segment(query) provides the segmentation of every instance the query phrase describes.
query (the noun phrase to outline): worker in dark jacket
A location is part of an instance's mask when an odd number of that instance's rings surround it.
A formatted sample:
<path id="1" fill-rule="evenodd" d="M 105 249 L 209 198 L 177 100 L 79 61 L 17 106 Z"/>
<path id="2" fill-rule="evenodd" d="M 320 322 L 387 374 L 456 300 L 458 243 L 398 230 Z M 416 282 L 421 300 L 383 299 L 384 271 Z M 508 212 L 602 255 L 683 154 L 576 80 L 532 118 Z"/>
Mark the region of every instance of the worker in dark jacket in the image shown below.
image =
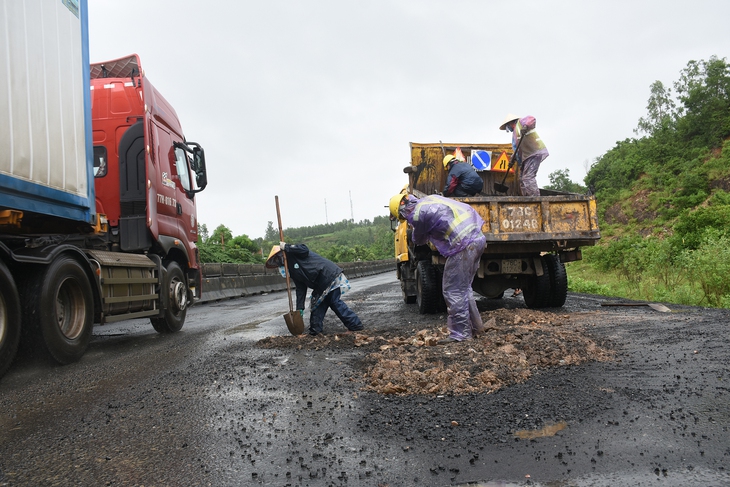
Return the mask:
<path id="1" fill-rule="evenodd" d="M 279 246 L 274 246 L 266 263 L 266 267 L 273 268 L 280 267 L 280 272 L 284 275 L 284 259 L 282 255 L 285 251 L 289 274 L 295 285 L 296 291 L 296 308 L 303 315 L 307 290 L 313 289 L 310 301 L 310 318 L 309 335 L 315 336 L 323 333 L 323 322 L 327 309 L 331 308 L 349 331 L 358 331 L 363 329 L 363 325 L 359 318 L 341 299 L 341 295 L 350 289 L 349 281 L 339 266 L 309 249 L 305 244 L 291 245 L 281 241 Z"/>
<path id="2" fill-rule="evenodd" d="M 446 183 L 443 192 L 443 196 L 451 196 L 460 197 L 473 196 L 482 191 L 483 185 L 483 180 L 476 172 L 474 168 L 471 164 L 459 160 L 453 155 L 449 154 L 444 157 L 443 162 L 444 169 L 448 172 Z"/>

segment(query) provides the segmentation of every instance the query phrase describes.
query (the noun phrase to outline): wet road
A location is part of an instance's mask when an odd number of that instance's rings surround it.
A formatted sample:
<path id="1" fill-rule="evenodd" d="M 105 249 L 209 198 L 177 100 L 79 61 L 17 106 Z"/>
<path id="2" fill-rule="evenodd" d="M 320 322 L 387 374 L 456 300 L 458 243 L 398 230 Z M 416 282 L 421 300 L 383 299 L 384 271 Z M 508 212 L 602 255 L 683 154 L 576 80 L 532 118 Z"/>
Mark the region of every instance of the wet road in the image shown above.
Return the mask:
<path id="1" fill-rule="evenodd" d="M 288 307 L 285 292 L 207 304 L 190 309 L 183 332 L 170 336 L 157 335 L 147 321 L 130 321 L 97 328 L 90 349 L 79 363 L 59 368 L 23 356 L 0 383 L 0 486 L 105 485 L 125 486 L 358 485 L 607 486 L 611 485 L 730 486 L 730 360 L 727 311 L 673 306 L 673 313 L 658 313 L 648 308 L 600 308 L 601 297 L 570 294 L 563 312 L 586 322 L 591 333 L 617 348 L 617 361 L 559 368 L 493 394 L 455 397 L 394 397 L 359 391 L 359 350 L 281 350 L 256 347 L 258 339 L 287 333 L 282 316 Z M 443 324 L 442 316 L 422 316 L 402 303 L 394 272 L 353 281 L 353 290 L 344 297 L 368 327 L 420 327 Z M 524 307 L 521 297 L 495 301 L 480 301 L 480 306 Z M 329 312 L 324 331 L 333 333 L 342 329 Z M 514 437 L 519 430 L 532 432 L 533 439 Z"/>

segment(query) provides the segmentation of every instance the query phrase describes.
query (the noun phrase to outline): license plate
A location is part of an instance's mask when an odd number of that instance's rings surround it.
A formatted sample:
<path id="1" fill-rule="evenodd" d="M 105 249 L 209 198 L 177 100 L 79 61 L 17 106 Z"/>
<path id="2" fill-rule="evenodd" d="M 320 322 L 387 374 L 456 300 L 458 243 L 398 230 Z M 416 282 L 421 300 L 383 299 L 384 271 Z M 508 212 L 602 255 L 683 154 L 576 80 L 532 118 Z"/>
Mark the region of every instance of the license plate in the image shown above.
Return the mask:
<path id="1" fill-rule="evenodd" d="M 502 274 L 510 274 L 521 273 L 522 269 L 522 261 L 519 259 L 507 259 L 502 261 Z"/>

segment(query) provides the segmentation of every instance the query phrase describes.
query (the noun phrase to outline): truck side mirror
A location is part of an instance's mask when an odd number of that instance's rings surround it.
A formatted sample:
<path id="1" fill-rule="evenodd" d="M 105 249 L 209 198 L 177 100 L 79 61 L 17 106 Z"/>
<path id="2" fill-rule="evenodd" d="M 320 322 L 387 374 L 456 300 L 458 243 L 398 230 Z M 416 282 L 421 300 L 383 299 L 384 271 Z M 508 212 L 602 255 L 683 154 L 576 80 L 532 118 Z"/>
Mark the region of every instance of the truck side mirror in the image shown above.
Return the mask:
<path id="1" fill-rule="evenodd" d="M 193 148 L 193 155 L 192 168 L 195 173 L 196 177 L 196 184 L 201 192 L 207 185 L 207 174 L 205 162 L 205 156 L 203 148 L 196 144 Z"/>
<path id="2" fill-rule="evenodd" d="M 184 143 L 176 142 L 172 145 L 183 149 L 187 152 L 192 154 L 192 160 L 190 160 L 190 168 L 195 174 L 196 189 L 186 191 L 187 196 L 192 199 L 196 192 L 197 193 L 203 191 L 207 185 L 207 175 L 204 151 L 200 145 L 194 142 L 186 142 Z"/>

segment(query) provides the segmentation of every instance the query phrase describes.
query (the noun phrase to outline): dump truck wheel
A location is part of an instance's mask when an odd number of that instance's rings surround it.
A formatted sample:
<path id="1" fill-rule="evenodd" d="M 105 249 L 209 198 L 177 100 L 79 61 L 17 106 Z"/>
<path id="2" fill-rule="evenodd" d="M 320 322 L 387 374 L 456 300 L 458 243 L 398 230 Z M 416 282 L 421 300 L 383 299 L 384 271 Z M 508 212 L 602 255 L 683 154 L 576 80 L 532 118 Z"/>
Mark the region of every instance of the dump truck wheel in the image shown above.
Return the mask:
<path id="1" fill-rule="evenodd" d="M 544 255 L 544 261 L 547 265 L 547 269 L 550 277 L 550 296 L 548 304 L 549 307 L 562 307 L 565 303 L 567 296 L 568 283 L 566 270 L 564 264 L 557 255 L 553 254 Z"/>
<path id="2" fill-rule="evenodd" d="M 3 376 L 10 366 L 16 354 L 20 338 L 21 322 L 20 302 L 17 288 L 10 272 L 4 263 L 0 262 L 0 377 Z"/>
<path id="3" fill-rule="evenodd" d="M 27 319 L 28 331 L 33 345 L 46 352 L 59 364 L 68 364 L 79 360 L 85 352 L 91 339 L 93 324 L 93 298 L 91 285 L 83 268 L 79 262 L 67 256 L 61 256 L 55 260 L 46 268 L 39 268 L 28 273 L 25 279 L 22 295 L 24 315 Z"/>
<path id="4" fill-rule="evenodd" d="M 171 333 L 179 331 L 183 326 L 186 316 L 188 305 L 188 290 L 184 273 L 177 262 L 172 261 L 166 265 L 166 269 L 160 291 L 167 294 L 167 305 L 162 318 L 157 317 L 151 318 L 151 322 L 155 330 L 159 333 Z"/>
<path id="5" fill-rule="evenodd" d="M 543 272 L 543 276 L 533 275 L 527 280 L 527 284 L 523 290 L 525 304 L 526 304 L 528 308 L 535 309 L 544 308 L 548 306 L 551 288 L 550 281 L 550 274 L 545 259 L 541 257 Z"/>
<path id="6" fill-rule="evenodd" d="M 439 302 L 439 294 L 440 288 L 438 281 L 437 270 L 430 261 L 419 261 L 416 270 L 417 294 L 417 301 L 418 309 L 420 314 L 433 314 L 438 312 Z"/>

